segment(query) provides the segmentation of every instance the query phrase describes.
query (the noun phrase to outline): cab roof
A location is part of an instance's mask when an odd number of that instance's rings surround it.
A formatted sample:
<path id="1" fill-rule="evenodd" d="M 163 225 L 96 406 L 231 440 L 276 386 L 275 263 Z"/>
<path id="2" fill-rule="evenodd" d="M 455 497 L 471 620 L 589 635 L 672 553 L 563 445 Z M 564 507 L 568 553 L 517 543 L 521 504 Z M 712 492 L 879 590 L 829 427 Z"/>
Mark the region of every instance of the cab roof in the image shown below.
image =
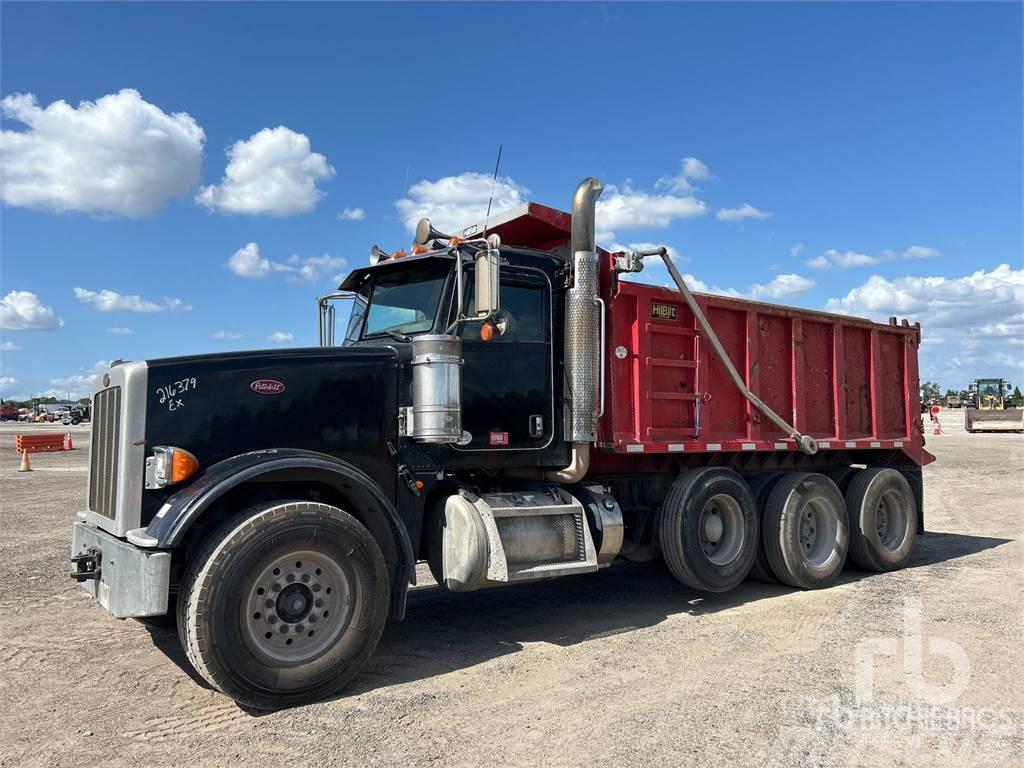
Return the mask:
<path id="1" fill-rule="evenodd" d="M 571 214 L 531 201 L 518 206 L 495 214 L 486 222 L 481 222 L 459 230 L 457 236 L 464 239 L 482 237 L 486 228 L 487 234 L 498 234 L 503 244 L 511 248 L 525 248 L 543 252 L 563 259 L 567 257 L 571 234 Z M 445 250 L 438 250 L 425 253 L 408 255 L 398 259 L 391 259 L 355 269 L 346 276 L 339 287 L 342 290 L 355 290 L 368 275 L 380 269 L 392 270 L 398 266 L 422 266 L 439 259 L 452 260 L 453 256 Z"/>

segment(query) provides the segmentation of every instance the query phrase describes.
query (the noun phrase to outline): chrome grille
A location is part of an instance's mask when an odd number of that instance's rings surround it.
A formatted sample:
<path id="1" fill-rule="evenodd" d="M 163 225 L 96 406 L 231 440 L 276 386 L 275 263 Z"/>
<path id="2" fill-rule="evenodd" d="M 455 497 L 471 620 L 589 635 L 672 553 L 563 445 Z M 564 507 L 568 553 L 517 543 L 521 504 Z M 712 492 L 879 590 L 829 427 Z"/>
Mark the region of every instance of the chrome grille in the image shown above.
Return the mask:
<path id="1" fill-rule="evenodd" d="M 89 490 L 89 509 L 113 521 L 116 516 L 118 481 L 118 464 L 120 449 L 121 407 L 121 387 L 115 386 L 95 394 L 93 402 Z"/>

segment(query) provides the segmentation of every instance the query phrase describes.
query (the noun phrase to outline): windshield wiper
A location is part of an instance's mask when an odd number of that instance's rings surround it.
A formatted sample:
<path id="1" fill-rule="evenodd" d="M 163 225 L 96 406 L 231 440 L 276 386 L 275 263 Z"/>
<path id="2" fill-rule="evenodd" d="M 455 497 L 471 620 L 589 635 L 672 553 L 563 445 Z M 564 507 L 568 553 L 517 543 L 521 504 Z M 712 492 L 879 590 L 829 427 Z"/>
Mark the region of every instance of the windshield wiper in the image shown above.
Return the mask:
<path id="1" fill-rule="evenodd" d="M 395 340 L 404 343 L 408 343 L 412 341 L 411 337 L 395 331 L 387 330 L 382 330 L 366 336 L 363 338 L 370 338 L 382 336 L 387 336 Z"/>

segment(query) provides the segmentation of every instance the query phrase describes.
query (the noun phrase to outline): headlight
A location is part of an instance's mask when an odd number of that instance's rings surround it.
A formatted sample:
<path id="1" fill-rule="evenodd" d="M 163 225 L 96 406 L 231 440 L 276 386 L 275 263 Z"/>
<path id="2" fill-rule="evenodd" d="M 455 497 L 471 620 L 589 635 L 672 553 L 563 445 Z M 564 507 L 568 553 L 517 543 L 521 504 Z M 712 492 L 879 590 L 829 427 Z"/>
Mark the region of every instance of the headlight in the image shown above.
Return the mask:
<path id="1" fill-rule="evenodd" d="M 196 457 L 188 451 L 181 448 L 170 446 L 158 446 L 153 449 L 153 455 L 146 459 L 145 484 L 146 489 L 156 489 L 165 487 L 182 481 L 193 475 L 199 469 L 199 463 Z"/>

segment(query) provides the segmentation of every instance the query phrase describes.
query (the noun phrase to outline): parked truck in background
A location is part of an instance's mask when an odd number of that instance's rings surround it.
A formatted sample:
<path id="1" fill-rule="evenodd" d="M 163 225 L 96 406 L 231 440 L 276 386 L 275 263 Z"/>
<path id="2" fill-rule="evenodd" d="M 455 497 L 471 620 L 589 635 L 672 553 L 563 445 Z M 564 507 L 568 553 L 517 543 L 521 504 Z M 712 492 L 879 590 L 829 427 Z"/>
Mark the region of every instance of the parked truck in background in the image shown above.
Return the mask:
<path id="1" fill-rule="evenodd" d="M 73 529 L 73 575 L 114 617 L 172 618 L 190 663 L 212 686 L 252 708 L 273 708 L 324 697 L 342 688 L 368 660 L 388 619 L 402 620 L 417 563 L 425 560 L 438 583 L 454 593 L 595 572 L 625 558 L 661 557 L 685 588 L 710 592 L 731 590 L 750 574 L 805 590 L 833 585 L 847 561 L 874 572 L 903 568 L 923 527 L 921 466 L 934 459 L 924 449 L 919 404 L 918 325 L 888 324 L 719 296 L 692 294 L 664 249 L 612 254 L 595 246 L 595 204 L 602 185 L 588 178 L 575 191 L 571 215 L 532 202 L 449 236 L 422 220 L 410 253 L 373 251 L 373 264 L 351 271 L 336 294 L 320 299 L 320 348 L 241 352 L 119 363 L 97 378 L 94 392 L 88 500 Z M 676 283 L 676 290 L 631 281 L 649 259 L 661 259 Z M 334 345 L 334 306 L 352 302 L 344 339 Z"/>

